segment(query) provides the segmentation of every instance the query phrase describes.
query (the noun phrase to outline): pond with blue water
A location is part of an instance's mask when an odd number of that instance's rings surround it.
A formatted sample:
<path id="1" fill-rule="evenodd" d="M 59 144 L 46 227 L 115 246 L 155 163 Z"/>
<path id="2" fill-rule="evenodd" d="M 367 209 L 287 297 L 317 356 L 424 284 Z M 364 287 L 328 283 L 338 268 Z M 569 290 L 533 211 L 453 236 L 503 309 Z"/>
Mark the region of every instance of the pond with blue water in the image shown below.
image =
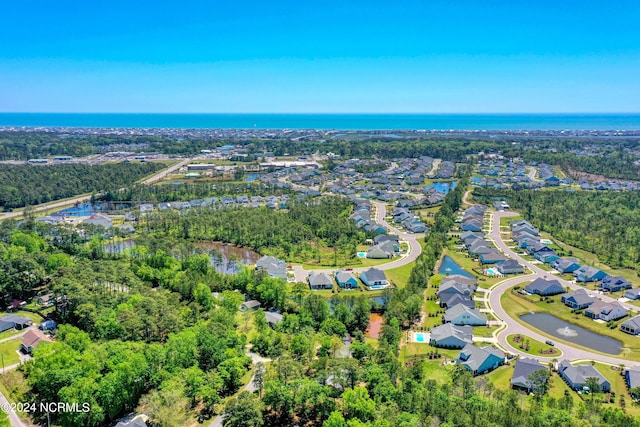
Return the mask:
<path id="1" fill-rule="evenodd" d="M 465 276 L 471 278 L 476 277 L 470 273 L 466 271 L 456 263 L 453 259 L 446 255 L 442 260 L 438 270 L 438 273 L 446 275 L 460 275 Z"/>
<path id="2" fill-rule="evenodd" d="M 439 192 L 445 194 L 449 193 L 451 191 L 456 188 L 457 182 L 458 181 L 452 181 L 450 182 L 435 182 L 431 185 L 425 187 L 425 189 L 434 189 Z"/>
<path id="3" fill-rule="evenodd" d="M 249 174 L 245 180 L 246 182 L 250 182 L 254 181 L 260 177 L 260 174 Z"/>
<path id="4" fill-rule="evenodd" d="M 608 354 L 616 355 L 620 353 L 622 349 L 622 343 L 616 339 L 599 334 L 563 320 L 557 317 L 547 313 L 521 314 L 520 319 L 526 323 L 553 336 L 564 340 L 573 343 Z"/>
<path id="5" fill-rule="evenodd" d="M 55 212 L 58 214 L 69 216 L 89 216 L 102 210 L 102 207 L 100 203 L 93 204 L 89 203 L 81 204 L 68 208 Z"/>

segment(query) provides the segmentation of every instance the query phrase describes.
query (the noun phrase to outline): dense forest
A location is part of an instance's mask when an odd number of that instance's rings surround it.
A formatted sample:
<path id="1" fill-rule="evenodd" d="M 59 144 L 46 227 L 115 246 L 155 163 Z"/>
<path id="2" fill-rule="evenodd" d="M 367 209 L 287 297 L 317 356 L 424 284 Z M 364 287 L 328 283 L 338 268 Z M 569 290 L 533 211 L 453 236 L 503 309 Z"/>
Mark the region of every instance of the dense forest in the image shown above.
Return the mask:
<path id="1" fill-rule="evenodd" d="M 0 164 L 0 207 L 5 210 L 43 203 L 85 193 L 113 190 L 132 184 L 141 178 L 165 167 L 162 163 L 146 162 L 148 163 L 114 163 L 94 165 L 78 164 L 66 164 L 41 166 Z"/>
<path id="2" fill-rule="evenodd" d="M 477 188 L 474 191 L 474 198 L 489 201 L 501 198 L 508 200 L 511 207 L 521 212 L 524 217 L 541 230 L 549 233 L 563 242 L 596 254 L 602 262 L 612 267 L 640 268 L 640 196 L 639 192 L 549 191 L 500 191 Z"/>
<path id="3" fill-rule="evenodd" d="M 144 185 L 136 185 L 114 191 L 107 191 L 97 199 L 101 201 L 143 201 L 155 203 L 160 202 L 185 201 L 204 198 L 242 195 L 247 196 L 265 196 L 272 195 L 279 196 L 284 194 L 291 195 L 298 194 L 294 190 L 255 181 L 251 183 L 238 184 L 234 183 L 217 182 L 213 184 L 209 182 L 199 182 L 185 182 L 181 185 L 161 184 L 148 186 Z"/>
<path id="4" fill-rule="evenodd" d="M 248 246 L 264 254 L 270 254 L 286 260 L 302 262 L 315 259 L 322 262 L 321 248 L 333 248 L 332 252 L 325 255 L 325 263 L 350 260 L 355 256 L 356 246 L 364 241 L 365 233 L 356 227 L 349 217 L 353 204 L 344 198 L 333 197 L 312 201 L 292 201 L 286 212 L 276 211 L 265 207 L 259 208 L 226 208 L 213 211 L 208 209 L 193 209 L 184 214 L 174 211 L 159 211 L 146 219 L 146 227 L 161 235 L 166 235 L 189 240 L 217 240 L 243 246 Z"/>

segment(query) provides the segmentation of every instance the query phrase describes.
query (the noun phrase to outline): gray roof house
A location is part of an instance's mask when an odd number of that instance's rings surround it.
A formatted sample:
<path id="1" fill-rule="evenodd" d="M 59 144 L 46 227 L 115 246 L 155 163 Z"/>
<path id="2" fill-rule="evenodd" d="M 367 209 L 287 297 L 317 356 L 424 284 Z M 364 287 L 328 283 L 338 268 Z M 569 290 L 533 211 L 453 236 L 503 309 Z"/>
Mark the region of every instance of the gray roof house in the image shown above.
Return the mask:
<path id="1" fill-rule="evenodd" d="M 561 273 L 571 273 L 579 269 L 580 267 L 579 261 L 575 258 L 568 258 L 564 257 L 566 258 L 561 258 L 553 262 L 551 265 L 554 269 Z"/>
<path id="2" fill-rule="evenodd" d="M 625 292 L 625 297 L 629 299 L 634 300 L 640 299 L 640 288 L 632 288 L 634 289 L 630 289 Z"/>
<path id="3" fill-rule="evenodd" d="M 543 296 L 547 296 L 559 294 L 565 292 L 565 290 L 558 280 L 547 280 L 542 278 L 538 278 L 532 282 L 524 288 L 527 292 L 531 294 L 535 294 Z"/>
<path id="4" fill-rule="evenodd" d="M 457 304 L 446 311 L 443 317 L 443 321 L 457 325 L 482 326 L 486 326 L 487 322 L 487 316 L 476 309 L 470 308 L 463 304 Z"/>
<path id="5" fill-rule="evenodd" d="M 256 270 L 264 270 L 271 277 L 287 279 L 286 270 L 286 266 L 284 261 L 276 258 L 272 256 L 264 256 L 256 262 Z"/>
<path id="6" fill-rule="evenodd" d="M 577 390 L 583 390 L 586 386 L 586 382 L 588 378 L 596 378 L 600 385 L 601 390 L 604 392 L 610 391 L 611 386 L 609 382 L 595 367 L 590 364 L 585 364 L 574 366 L 567 360 L 563 360 L 559 365 L 558 370 L 559 375 L 563 378 L 572 389 Z"/>
<path id="7" fill-rule="evenodd" d="M 496 267 L 501 274 L 520 274 L 524 272 L 524 267 L 515 260 L 511 259 L 508 259 L 503 261 L 496 263 Z"/>
<path id="8" fill-rule="evenodd" d="M 532 392 L 533 386 L 529 378 L 534 372 L 542 370 L 547 370 L 547 368 L 536 360 L 531 358 L 521 358 L 516 361 L 511 380 L 511 388 L 523 390 L 528 392 Z"/>
<path id="9" fill-rule="evenodd" d="M 315 290 L 320 289 L 332 289 L 333 285 L 333 280 L 330 275 L 324 272 L 311 272 L 308 277 L 308 281 L 310 288 Z"/>
<path id="10" fill-rule="evenodd" d="M 13 328 L 17 330 L 21 330 L 28 327 L 32 325 L 33 321 L 31 319 L 18 316 L 14 315 L 7 315 L 0 318 L 0 333 Z"/>
<path id="11" fill-rule="evenodd" d="M 455 348 L 460 349 L 472 343 L 473 331 L 471 326 L 456 326 L 448 323 L 433 328 L 430 334 L 430 344 L 437 347 L 448 348 Z"/>
<path id="12" fill-rule="evenodd" d="M 440 285 L 437 295 L 442 299 L 448 298 L 451 295 L 457 294 L 465 296 L 469 296 L 473 294 L 475 288 L 468 285 L 458 283 L 452 280 L 449 280 Z"/>
<path id="13" fill-rule="evenodd" d="M 375 287 L 385 287 L 389 284 L 386 277 L 385 272 L 376 268 L 373 267 L 360 274 L 360 279 L 366 287 L 370 288 Z"/>
<path id="14" fill-rule="evenodd" d="M 620 327 L 621 331 L 634 335 L 640 335 L 640 315 L 638 315 L 634 317 L 627 320 L 622 323 Z"/>
<path id="15" fill-rule="evenodd" d="M 640 387 L 640 368 L 632 368 L 625 370 L 624 375 L 626 384 L 629 390 L 631 390 L 635 388 Z M 639 396 L 632 396 L 637 399 Z"/>
<path id="16" fill-rule="evenodd" d="M 458 356 L 456 363 L 460 364 L 471 372 L 473 376 L 485 373 L 495 369 L 505 362 L 505 353 L 498 349 L 490 346 L 482 347 L 478 347 L 473 344 L 467 344 L 462 350 Z"/>
<path id="17" fill-rule="evenodd" d="M 386 259 L 394 257 L 396 250 L 397 246 L 399 250 L 399 246 L 395 245 L 393 241 L 384 241 L 377 244 L 369 249 L 366 254 L 366 258 L 377 259 Z"/>
<path id="18" fill-rule="evenodd" d="M 632 289 L 632 284 L 627 280 L 623 277 L 619 276 L 614 277 L 610 276 L 606 276 L 601 282 L 599 286 L 602 291 L 609 292 L 616 292 L 621 290 Z"/>
<path id="19" fill-rule="evenodd" d="M 447 294 L 440 298 L 440 306 L 443 307 L 450 308 L 460 304 L 464 305 L 470 308 L 475 308 L 475 303 L 471 296 L 466 296 L 462 295 L 455 293 L 457 294 Z"/>
<path id="20" fill-rule="evenodd" d="M 574 309 L 584 309 L 590 306 L 595 300 L 595 298 L 590 296 L 585 289 L 577 289 L 579 290 L 562 295 L 561 302 L 570 307 Z"/>
<path id="21" fill-rule="evenodd" d="M 84 224 L 90 224 L 98 226 L 101 226 L 107 229 L 111 228 L 113 224 L 110 218 L 109 218 L 105 215 L 97 213 L 96 214 L 92 214 L 89 218 L 81 222 Z"/>
<path id="22" fill-rule="evenodd" d="M 628 315 L 628 311 L 617 301 L 606 303 L 600 300 L 595 300 L 585 311 L 585 316 L 595 319 L 599 319 L 605 321 L 610 321 L 622 318 Z"/>

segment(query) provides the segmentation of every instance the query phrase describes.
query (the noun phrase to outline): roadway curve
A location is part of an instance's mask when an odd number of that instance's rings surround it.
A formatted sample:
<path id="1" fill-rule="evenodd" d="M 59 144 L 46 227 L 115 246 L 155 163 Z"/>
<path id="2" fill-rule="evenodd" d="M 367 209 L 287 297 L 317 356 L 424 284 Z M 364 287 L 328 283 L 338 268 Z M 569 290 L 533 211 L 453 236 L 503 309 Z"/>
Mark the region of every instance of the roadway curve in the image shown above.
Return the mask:
<path id="1" fill-rule="evenodd" d="M 411 233 L 403 232 L 387 222 L 385 218 L 386 214 L 386 204 L 376 201 L 372 201 L 372 205 L 376 206 L 376 222 L 386 228 L 391 232 L 397 235 L 407 243 L 409 247 L 407 253 L 401 257 L 389 262 L 375 266 L 375 268 L 382 270 L 388 270 L 400 267 L 414 262 L 422 252 L 422 248 L 417 239 L 425 237 L 425 233 Z M 320 272 L 332 273 L 341 268 L 337 267 L 321 269 L 306 270 L 300 265 L 295 265 L 293 268 L 295 275 L 297 281 L 302 282 L 306 281 L 308 275 L 311 271 Z M 361 273 L 372 267 L 359 267 L 351 269 L 355 272 Z"/>
<path id="2" fill-rule="evenodd" d="M 550 338 L 528 328 L 507 314 L 500 302 L 501 295 L 514 285 L 539 278 L 552 278 L 558 280 L 563 286 L 575 289 L 584 288 L 576 284 L 554 276 L 549 272 L 544 270 L 524 259 L 507 246 L 500 233 L 500 218 L 517 216 L 519 214 L 512 212 L 493 212 L 491 218 L 491 231 L 487 237 L 493 241 L 499 249 L 508 256 L 529 268 L 532 273 L 526 276 L 521 276 L 505 280 L 499 283 L 492 288 L 488 299 L 489 307 L 503 323 L 504 327 L 499 330 L 495 336 L 499 344 L 511 352 L 525 356 L 532 356 L 524 353 L 508 344 L 506 337 L 511 334 L 523 334 L 542 342 Z M 577 348 L 557 341 L 555 347 L 563 353 L 561 357 L 571 360 L 594 360 L 615 365 L 640 366 L 640 362 L 632 361 L 626 359 L 604 355 Z M 598 295 L 604 301 L 614 301 L 614 299 L 603 295 Z M 555 357 L 536 357 L 541 360 L 550 361 Z M 627 308 L 631 308 L 628 304 L 623 304 Z"/>
<path id="3" fill-rule="evenodd" d="M 58 208 L 63 208 L 70 205 L 84 203 L 90 200 L 91 196 L 89 195 L 85 195 L 61 201 L 54 201 L 38 205 L 33 207 L 33 212 L 38 212 Z M 139 182 L 142 184 L 150 184 L 160 180 L 176 170 L 182 167 L 192 160 L 188 158 L 160 171 L 146 179 Z M 0 220 L 19 217 L 23 216 L 23 211 L 18 211 L 16 212 L 11 212 L 0 214 Z"/>

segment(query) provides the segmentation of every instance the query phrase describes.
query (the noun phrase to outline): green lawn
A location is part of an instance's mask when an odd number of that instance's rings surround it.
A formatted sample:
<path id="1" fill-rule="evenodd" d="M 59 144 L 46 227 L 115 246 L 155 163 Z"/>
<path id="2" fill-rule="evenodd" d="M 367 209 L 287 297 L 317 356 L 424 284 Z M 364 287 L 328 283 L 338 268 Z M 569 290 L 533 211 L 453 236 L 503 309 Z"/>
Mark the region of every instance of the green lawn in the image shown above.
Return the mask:
<path id="1" fill-rule="evenodd" d="M 477 326 L 473 327 L 473 334 L 474 336 L 483 337 L 491 337 L 493 336 L 493 332 L 497 330 L 497 327 Z"/>
<path id="2" fill-rule="evenodd" d="M 503 227 L 503 226 L 509 228 L 510 224 L 512 221 L 516 221 L 524 219 L 522 216 L 518 215 L 519 216 L 511 217 L 501 217 L 500 220 L 500 226 Z"/>
<path id="3" fill-rule="evenodd" d="M 605 324 L 595 322 L 581 314 L 572 314 L 571 309 L 561 303 L 559 297 L 555 297 L 553 303 L 542 302 L 536 303 L 528 301 L 507 291 L 501 297 L 501 304 L 509 316 L 513 318 L 527 327 L 555 341 L 562 341 L 569 345 L 597 353 L 597 351 L 591 348 L 587 348 L 551 336 L 545 332 L 523 322 L 519 320 L 519 315 L 531 312 L 545 312 L 594 332 L 617 339 L 622 342 L 622 347 L 630 349 L 623 352 L 619 357 L 627 358 L 631 360 L 640 361 L 640 341 L 635 337 L 620 331 L 619 328 L 611 329 Z M 623 319 L 617 322 L 625 321 Z"/>
<path id="4" fill-rule="evenodd" d="M 560 355 L 560 351 L 555 348 L 525 335 L 516 334 L 512 334 L 507 337 L 507 341 L 510 345 L 519 350 L 526 353 L 538 356 L 549 357 L 554 357 Z M 522 346 L 525 341 L 529 344 L 529 349 L 525 350 Z M 554 351 L 551 353 L 541 353 L 544 351 Z M 520 342 L 516 342 L 517 337 L 520 337 Z"/>
<path id="5" fill-rule="evenodd" d="M 510 381 L 513 374 L 513 365 L 504 365 L 485 375 L 492 384 L 493 384 L 496 389 L 506 390 L 510 388 Z"/>
<path id="6" fill-rule="evenodd" d="M 14 364 L 19 363 L 20 359 L 17 353 L 22 341 L 21 339 L 12 340 L 0 343 L 0 354 L 2 354 L 4 358 L 4 365 L 6 366 Z"/>
<path id="7" fill-rule="evenodd" d="M 408 282 L 411 272 L 414 266 L 414 262 L 403 266 L 388 270 L 384 271 L 387 277 L 396 287 L 401 288 L 405 287 Z"/>

